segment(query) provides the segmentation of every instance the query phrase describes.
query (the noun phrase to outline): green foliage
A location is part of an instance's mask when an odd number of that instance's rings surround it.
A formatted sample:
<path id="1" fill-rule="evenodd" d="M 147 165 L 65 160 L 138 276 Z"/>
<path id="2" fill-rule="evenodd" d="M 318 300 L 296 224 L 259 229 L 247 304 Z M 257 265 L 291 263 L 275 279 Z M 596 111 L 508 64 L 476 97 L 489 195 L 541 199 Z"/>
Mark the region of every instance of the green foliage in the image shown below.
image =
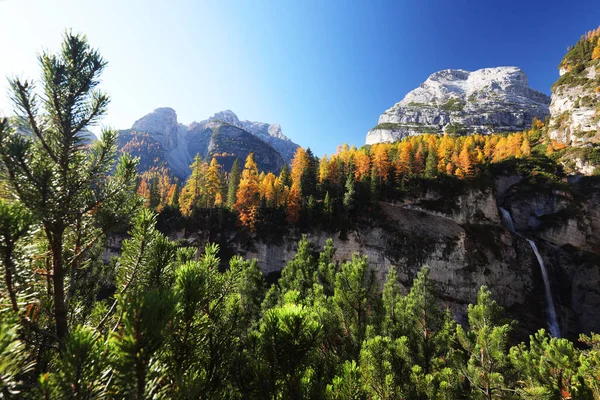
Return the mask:
<path id="1" fill-rule="evenodd" d="M 387 130 L 398 130 L 403 129 L 404 125 L 399 123 L 395 123 L 385 122 L 386 123 L 381 123 L 371 129 L 374 130 L 378 130 L 376 129 Z"/>
<path id="2" fill-rule="evenodd" d="M 227 198 L 227 206 L 232 209 L 236 201 L 236 194 L 238 189 L 241 176 L 241 165 L 238 157 L 234 162 L 230 172 L 228 181 Z"/>
<path id="3" fill-rule="evenodd" d="M 466 134 L 467 132 L 466 127 L 458 123 L 453 123 L 446 126 L 445 131 L 446 133 L 450 134 L 459 135 Z"/>
<path id="4" fill-rule="evenodd" d="M 8 398 L 12 397 L 16 398 L 21 393 L 24 388 L 22 378 L 24 376 L 34 368 L 35 364 L 28 352 L 25 343 L 19 338 L 17 325 L 14 316 L 3 310 L 0 315 L 0 355 L 0 394 L 4 397 Z"/>
<path id="5" fill-rule="evenodd" d="M 88 147 L 82 130 L 102 116 L 109 98 L 95 89 L 105 63 L 81 36 L 67 34 L 61 52 L 41 55 L 43 92 L 38 99 L 30 82 L 10 81 L 20 126 L 10 126 L 6 120 L 0 121 L 0 167 L 13 194 L 0 200 L 0 261 L 4 278 L 0 292 L 0 397 L 5 398 L 263 399 L 368 399 L 563 398 L 600 399 L 600 335 L 581 336 L 581 349 L 566 339 L 550 338 L 543 330 L 531 336 L 529 342 L 509 349 L 512 322 L 502 321 L 502 311 L 485 286 L 480 289 L 477 304 L 468 306 L 468 327 L 459 326 L 441 303 L 427 267 L 416 274 L 411 288 L 400 285 L 400 278 L 411 272 L 391 267 L 382 291 L 366 256 L 355 254 L 340 266 L 331 238 L 320 251 L 304 235 L 294 258 L 285 265 L 280 279 L 268 288 L 257 263 L 234 256 L 222 263 L 220 246 L 208 243 L 202 252 L 170 240 L 156 228 L 157 215 L 147 209 L 138 210 L 141 201 L 132 193 L 136 177 L 136 161 L 126 154 L 114 166 L 116 133 L 106 130 L 102 139 Z M 393 189 L 381 183 L 394 181 L 392 164 L 399 149 L 378 149 L 378 166 L 367 155 L 348 148 L 336 158 L 325 182 L 317 182 L 317 161 L 308 150 L 308 164 L 300 182 L 312 219 L 320 212 L 333 227 L 337 210 L 347 214 L 363 202 L 370 206 Z M 537 156 L 494 163 L 493 172 L 517 171 L 550 189 L 561 188 L 561 172 L 551 158 Z M 425 150 L 423 139 L 414 139 L 421 158 L 427 153 L 424 169 L 428 184 L 455 182 L 435 169 L 437 139 Z M 104 233 L 130 228 L 119 255 L 107 266 L 100 259 Z M 288 167 L 282 168 L 279 185 L 290 185 Z M 470 146 L 458 141 L 445 144 L 449 158 L 454 145 Z M 230 175 L 230 188 L 235 186 L 235 177 Z"/>
<path id="6" fill-rule="evenodd" d="M 445 103 L 440 106 L 441 109 L 447 111 L 461 111 L 465 108 L 466 103 L 460 99 L 456 98 L 451 98 Z"/>
<path id="7" fill-rule="evenodd" d="M 468 306 L 468 316 L 470 331 L 465 331 L 459 324 L 456 329 L 457 339 L 461 347 L 458 364 L 459 369 L 469 382 L 471 387 L 471 394 L 476 398 L 490 399 L 503 397 L 505 392 L 510 390 L 510 383 L 506 378 L 509 366 L 507 354 L 508 340 L 508 335 L 512 327 L 508 324 L 502 324 L 501 317 L 502 309 L 491 297 L 491 292 L 483 285 L 479 291 L 477 304 Z"/>
<path id="8" fill-rule="evenodd" d="M 367 396 L 362 387 L 360 369 L 354 360 L 350 361 L 346 361 L 341 368 L 341 373 L 334 378 L 331 384 L 327 386 L 326 398 L 330 400 L 366 400 Z"/>

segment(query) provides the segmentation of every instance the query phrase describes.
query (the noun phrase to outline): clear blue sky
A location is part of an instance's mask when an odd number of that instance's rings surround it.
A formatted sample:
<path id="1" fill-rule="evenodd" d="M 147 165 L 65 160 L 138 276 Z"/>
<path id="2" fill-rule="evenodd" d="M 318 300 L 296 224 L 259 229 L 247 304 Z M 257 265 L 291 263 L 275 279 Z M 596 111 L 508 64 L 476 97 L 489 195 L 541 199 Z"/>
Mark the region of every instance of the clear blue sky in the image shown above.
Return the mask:
<path id="1" fill-rule="evenodd" d="M 57 50 L 65 27 L 83 32 L 109 62 L 101 87 L 111 94 L 112 101 L 105 124 L 118 128 L 127 128 L 138 118 L 158 107 L 171 106 L 177 111 L 180 122 L 188 123 L 206 118 L 219 110 L 232 109 L 241 118 L 280 124 L 290 138 L 304 147 L 311 147 L 318 155 L 335 151 L 336 146 L 343 143 L 363 145 L 367 130 L 377 123 L 378 116 L 437 70 L 449 68 L 473 69 L 514 64 L 526 71 L 531 87 L 547 92 L 558 76 L 556 67 L 568 47 L 584 32 L 600 25 L 599 0 L 557 1 L 498 0 L 464 1 L 458 0 L 366 1 L 362 2 L 325 0 L 234 1 L 0 0 L 0 76 L 39 77 L 35 56 L 43 48 Z M 11 113 L 3 78 L 0 83 L 0 109 L 5 115 Z"/>

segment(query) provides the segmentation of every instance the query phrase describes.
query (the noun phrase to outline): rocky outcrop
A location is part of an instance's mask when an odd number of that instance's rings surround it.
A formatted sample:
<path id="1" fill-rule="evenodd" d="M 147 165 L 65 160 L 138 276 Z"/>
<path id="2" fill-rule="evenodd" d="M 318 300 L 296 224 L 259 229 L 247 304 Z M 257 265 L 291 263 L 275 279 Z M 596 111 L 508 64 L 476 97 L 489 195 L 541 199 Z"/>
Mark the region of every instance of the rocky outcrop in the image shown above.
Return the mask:
<path id="1" fill-rule="evenodd" d="M 259 170 L 277 172 L 285 162 L 289 162 L 298 146 L 282 134 L 280 126 L 248 121 L 240 121 L 232 111 L 221 112 L 206 120 L 185 125 L 178 122 L 176 112 L 170 108 L 159 108 L 134 123 L 131 129 L 120 131 L 119 143 L 121 150 L 140 157 L 140 170 L 144 170 L 152 166 L 164 164 L 180 179 L 186 179 L 190 172 L 189 167 L 196 154 L 200 154 L 203 158 L 215 156 L 225 169 L 229 169 L 236 158 L 245 159 L 249 153 L 254 153 Z"/>
<path id="2" fill-rule="evenodd" d="M 209 118 L 210 121 L 219 120 L 241 128 L 247 131 L 268 143 L 283 157 L 284 161 L 290 164 L 299 145 L 293 142 L 283 134 L 280 124 L 270 124 L 262 122 L 243 120 L 240 121 L 235 113 L 230 110 L 226 110 L 215 114 L 213 117 Z"/>
<path id="3" fill-rule="evenodd" d="M 482 69 L 472 72 L 461 70 L 444 70 L 434 73 L 418 88 L 408 93 L 404 99 L 383 113 L 379 118 L 378 125 L 368 132 L 365 144 L 397 141 L 407 136 L 425 133 L 454 133 L 458 134 L 506 132 L 528 129 L 534 117 L 542 120 L 549 114 L 548 107 L 550 100 L 548 96 L 529 87 L 525 73 L 517 67 L 499 67 Z"/>
<path id="4" fill-rule="evenodd" d="M 600 60 L 579 60 L 574 64 L 571 60 L 571 50 L 560 64 L 560 79 L 553 85 L 550 109 L 551 117 L 549 125 L 549 134 L 550 138 L 560 143 L 573 146 L 584 146 L 600 143 Z"/>

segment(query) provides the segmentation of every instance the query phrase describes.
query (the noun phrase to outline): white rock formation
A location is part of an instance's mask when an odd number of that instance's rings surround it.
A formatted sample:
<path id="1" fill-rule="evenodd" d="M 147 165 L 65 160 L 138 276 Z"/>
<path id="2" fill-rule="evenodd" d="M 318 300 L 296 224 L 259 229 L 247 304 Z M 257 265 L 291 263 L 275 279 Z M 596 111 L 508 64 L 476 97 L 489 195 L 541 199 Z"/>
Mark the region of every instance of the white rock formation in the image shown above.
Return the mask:
<path id="1" fill-rule="evenodd" d="M 548 114 L 549 97 L 543 93 L 534 90 L 529 87 L 525 73 L 517 67 L 497 67 L 481 69 L 473 72 L 462 70 L 444 70 L 434 73 L 419 87 L 408 93 L 404 99 L 386 111 L 380 116 L 378 125 L 367 133 L 366 144 L 395 141 L 407 136 L 426 132 L 435 133 L 447 132 L 452 133 L 486 133 L 523 130 L 529 127 L 534 117 L 544 119 Z"/>
<path id="2" fill-rule="evenodd" d="M 581 75 L 585 77 L 585 81 L 581 81 L 576 84 L 571 84 L 558 82 L 553 89 L 550 111 L 551 115 L 549 136 L 556 141 L 569 145 L 584 145 L 588 143 L 600 143 L 600 91 L 595 90 L 598 86 L 598 79 L 600 75 L 599 64 L 593 64 L 588 66 Z M 567 73 L 567 69 L 560 69 L 561 76 Z"/>

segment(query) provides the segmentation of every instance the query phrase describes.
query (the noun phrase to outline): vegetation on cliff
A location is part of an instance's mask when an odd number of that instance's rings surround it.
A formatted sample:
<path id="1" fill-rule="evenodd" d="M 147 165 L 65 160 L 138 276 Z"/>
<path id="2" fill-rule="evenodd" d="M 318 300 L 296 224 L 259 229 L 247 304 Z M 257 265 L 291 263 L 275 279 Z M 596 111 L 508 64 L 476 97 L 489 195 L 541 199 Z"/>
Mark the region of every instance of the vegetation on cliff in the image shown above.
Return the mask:
<path id="1" fill-rule="evenodd" d="M 136 183 L 137 161 L 125 153 L 116 161 L 116 132 L 105 130 L 100 140 L 89 146 L 83 139 L 84 129 L 101 118 L 110 99 L 96 88 L 105 62 L 82 36 L 67 33 L 59 54 L 44 53 L 40 58 L 43 92 L 38 95 L 30 81 L 11 80 L 12 95 L 22 132 L 5 119 L 0 120 L 0 267 L 0 395 L 4 398 L 84 399 L 163 398 L 326 398 L 331 399 L 600 398 L 600 336 L 581 336 L 581 349 L 567 339 L 551 338 L 543 330 L 532 336 L 529 343 L 511 347 L 512 322 L 504 321 L 491 292 L 482 286 L 476 303 L 468 307 L 468 325 L 457 325 L 436 294 L 425 267 L 415 278 L 407 294 L 392 267 L 382 289 L 366 257 L 358 255 L 339 265 L 331 241 L 319 252 L 304 238 L 276 284 L 267 286 L 256 262 L 232 256 L 226 271 L 220 271 L 219 247 L 209 244 L 200 255 L 197 248 L 181 247 L 157 230 L 155 208 L 163 211 L 178 207 L 185 214 L 231 206 L 239 215 L 240 223 L 252 230 L 267 210 L 281 209 L 291 225 L 317 209 L 333 218 L 337 209 L 345 215 L 380 198 L 393 196 L 418 181 L 441 179 L 465 180 L 485 174 L 487 164 L 513 157 L 527 157 L 540 134 L 535 131 L 502 136 L 441 137 L 427 134 L 397 143 L 354 149 L 346 147 L 318 161 L 308 150 L 298 149 L 290 171 L 285 167 L 279 175 L 259 173 L 251 155 L 242 170 L 231 174 L 228 183 L 216 160 L 209 163 L 197 156 L 192 167 L 195 172 L 180 192 L 164 168 L 150 170 Z M 121 255 L 106 266 L 101 259 L 103 238 L 110 230 L 130 230 Z"/>

